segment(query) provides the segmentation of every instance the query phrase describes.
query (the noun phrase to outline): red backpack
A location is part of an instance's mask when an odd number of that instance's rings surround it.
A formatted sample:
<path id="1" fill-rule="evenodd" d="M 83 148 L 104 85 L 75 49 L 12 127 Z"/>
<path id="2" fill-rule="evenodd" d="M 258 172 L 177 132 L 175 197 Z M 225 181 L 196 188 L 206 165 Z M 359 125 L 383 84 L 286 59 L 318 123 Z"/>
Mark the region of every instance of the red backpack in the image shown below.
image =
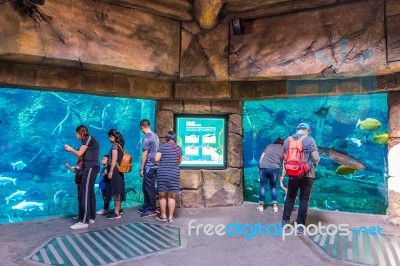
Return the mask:
<path id="1" fill-rule="evenodd" d="M 309 171 L 308 163 L 305 158 L 304 153 L 302 141 L 308 136 L 304 135 L 296 140 L 291 136 L 288 138 L 289 142 L 289 146 L 286 152 L 286 158 L 284 164 L 285 170 L 287 175 L 292 178 L 299 178 Z"/>

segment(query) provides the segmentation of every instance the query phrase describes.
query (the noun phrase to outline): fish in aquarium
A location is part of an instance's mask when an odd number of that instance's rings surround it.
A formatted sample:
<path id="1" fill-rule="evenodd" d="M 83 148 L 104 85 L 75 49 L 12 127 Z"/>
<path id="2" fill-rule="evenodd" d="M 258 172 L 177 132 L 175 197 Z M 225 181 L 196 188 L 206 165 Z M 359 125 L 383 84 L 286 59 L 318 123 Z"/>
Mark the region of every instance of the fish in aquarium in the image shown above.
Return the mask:
<path id="1" fill-rule="evenodd" d="M 11 163 L 11 164 L 13 168 L 13 170 L 17 169 L 18 171 L 22 170 L 28 166 L 21 160 L 18 161 L 14 163 Z"/>
<path id="2" fill-rule="evenodd" d="M 347 154 L 343 153 L 331 148 L 322 147 L 318 147 L 318 151 L 320 152 L 335 162 L 341 165 L 345 165 L 354 169 L 359 170 L 366 169 L 366 166 L 358 160 Z"/>
<path id="3" fill-rule="evenodd" d="M 351 176 L 354 178 L 352 179 L 364 180 L 368 180 L 376 178 L 374 177 L 376 176 L 365 174 L 363 175 L 355 175 Z"/>
<path id="4" fill-rule="evenodd" d="M 317 111 L 313 112 L 314 114 L 320 118 L 325 119 L 327 116 L 329 112 L 330 107 L 331 106 L 327 105 L 327 100 L 326 98 L 324 103 Z"/>
<path id="5" fill-rule="evenodd" d="M 29 211 L 29 212 L 38 208 L 43 211 L 44 209 L 44 203 L 32 202 L 28 202 L 24 200 L 24 201 L 16 205 L 11 207 L 14 210 Z"/>
<path id="6" fill-rule="evenodd" d="M 330 210 L 343 211 L 343 208 L 333 200 L 333 201 L 328 202 L 328 200 L 324 200 L 324 204 L 326 208 Z"/>
<path id="7" fill-rule="evenodd" d="M 69 196 L 69 195 L 68 191 L 64 190 L 60 190 L 58 191 L 54 194 L 53 199 L 54 203 L 57 205 L 61 204 L 61 200 L 62 201 L 64 197 Z"/>
<path id="8" fill-rule="evenodd" d="M 107 104 L 103 109 L 101 119 L 101 127 L 99 127 L 92 125 L 90 125 L 88 126 L 95 129 L 107 131 L 108 130 L 111 123 L 110 122 L 110 117 L 108 113 L 108 110 L 111 105 L 109 104 Z"/>
<path id="9" fill-rule="evenodd" d="M 384 133 L 377 135 L 374 133 L 373 137 L 373 141 L 379 144 L 383 145 L 387 145 L 388 143 L 389 138 L 387 133 Z"/>
<path id="10" fill-rule="evenodd" d="M 359 128 L 365 131 L 373 131 L 378 129 L 381 127 L 381 123 L 376 119 L 372 118 L 366 118 L 365 120 L 361 121 L 361 119 L 359 119 L 356 125 L 356 128 L 360 127 Z"/>
<path id="11" fill-rule="evenodd" d="M 132 193 L 137 194 L 137 192 L 135 188 L 133 187 L 129 187 L 131 188 L 126 188 L 125 191 L 126 195 L 128 192 L 134 192 Z"/>
<path id="12" fill-rule="evenodd" d="M 16 184 L 16 180 L 18 179 L 4 176 L 0 176 L 0 185 L 4 185 L 12 182 L 15 186 Z"/>
<path id="13" fill-rule="evenodd" d="M 7 203 L 7 205 L 8 205 L 10 201 L 15 201 L 22 200 L 22 198 L 26 193 L 26 191 L 18 190 L 17 191 L 13 193 L 9 196 L 5 198 L 5 199 Z"/>
<path id="14" fill-rule="evenodd" d="M 354 174 L 357 170 L 357 169 L 350 167 L 346 165 L 342 165 L 338 167 L 335 172 L 338 174 L 343 175 L 349 175 Z"/>
<path id="15" fill-rule="evenodd" d="M 358 146 L 356 147 L 361 147 L 362 145 L 362 143 L 360 139 L 352 137 L 353 138 L 346 138 L 347 141 L 350 141 L 356 145 Z"/>

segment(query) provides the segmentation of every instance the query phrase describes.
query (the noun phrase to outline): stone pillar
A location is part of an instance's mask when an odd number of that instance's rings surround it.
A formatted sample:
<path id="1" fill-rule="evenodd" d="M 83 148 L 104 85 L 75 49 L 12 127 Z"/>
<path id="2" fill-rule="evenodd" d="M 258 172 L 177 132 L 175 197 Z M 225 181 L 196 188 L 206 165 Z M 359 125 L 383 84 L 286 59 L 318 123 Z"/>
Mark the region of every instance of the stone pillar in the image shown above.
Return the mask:
<path id="1" fill-rule="evenodd" d="M 388 194 L 388 198 L 389 206 L 386 221 L 392 224 L 396 225 L 400 225 L 400 92 L 390 92 L 389 95 L 389 138 L 389 154 L 388 159 L 389 167 Z"/>
<path id="2" fill-rule="evenodd" d="M 228 97 L 230 89 L 226 86 L 220 86 L 215 90 L 209 90 L 213 85 L 207 82 L 192 84 L 182 84 L 175 88 L 175 95 L 182 99 L 188 98 L 185 100 L 158 100 L 157 106 L 156 133 L 161 137 L 167 131 L 173 129 L 173 120 L 174 114 L 224 114 L 228 116 L 228 136 L 227 159 L 227 169 L 222 170 L 200 169 L 181 169 L 180 181 L 181 195 L 181 207 L 203 207 L 234 206 L 242 204 L 243 200 L 243 181 L 242 138 L 242 113 L 241 102 L 237 100 L 217 100 Z M 199 99 L 204 98 L 215 98 L 215 100 L 193 100 L 189 98 L 191 97 Z"/>

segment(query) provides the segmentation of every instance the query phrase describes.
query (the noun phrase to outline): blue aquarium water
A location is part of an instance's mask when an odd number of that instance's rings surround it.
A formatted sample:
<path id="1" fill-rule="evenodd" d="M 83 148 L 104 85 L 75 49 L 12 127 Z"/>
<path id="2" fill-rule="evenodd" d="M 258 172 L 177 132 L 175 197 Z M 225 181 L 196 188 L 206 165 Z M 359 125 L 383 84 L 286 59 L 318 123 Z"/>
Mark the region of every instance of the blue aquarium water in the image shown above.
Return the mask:
<path id="1" fill-rule="evenodd" d="M 251 101 L 246 101 L 243 106 L 244 150 L 245 200 L 258 202 L 259 187 L 258 164 L 260 156 L 266 146 L 272 143 L 278 137 L 285 138 L 295 133 L 297 125 L 302 122 L 308 123 L 312 131 L 311 135 L 316 141 L 319 147 L 321 160 L 316 172 L 316 177 L 309 205 L 313 208 L 365 213 L 384 214 L 388 205 L 387 200 L 387 145 L 388 115 L 387 94 L 366 94 L 364 95 L 349 95 L 325 97 L 312 97 Z M 364 166 L 356 170 L 346 168 L 344 162 L 354 160 Z M 280 192 L 278 202 L 283 204 L 284 190 L 277 183 Z M 368 121 L 373 121 L 374 126 L 369 125 Z M 367 118 L 374 119 L 365 121 Z M 268 190 L 267 195 L 271 197 Z"/>
<path id="2" fill-rule="evenodd" d="M 123 208 L 139 204 L 144 200 L 141 187 L 142 180 L 139 175 L 141 148 L 140 143 L 142 135 L 139 125 L 140 120 L 146 118 L 153 124 L 155 116 L 155 101 L 149 100 L 97 96 L 82 94 L 27 90 L 6 88 L 0 88 L 0 223 L 14 222 L 66 215 L 76 214 L 78 209 L 77 190 L 74 180 L 74 174 L 68 171 L 64 164 L 68 162 L 73 167 L 76 162 L 76 157 L 70 153 L 65 152 L 63 144 L 68 144 L 77 149 L 82 144 L 76 139 L 75 130 L 78 125 L 83 124 L 87 126 L 91 135 L 98 140 L 101 150 L 101 155 L 107 154 L 111 146 L 107 134 L 108 130 L 114 128 L 119 130 L 123 135 L 126 142 L 125 150 L 133 155 L 134 165 L 132 171 L 125 175 L 127 199 L 123 204 Z M 96 181 L 97 210 L 104 206 L 98 186 L 99 176 Z M 24 200 L 27 207 L 22 207 Z"/>

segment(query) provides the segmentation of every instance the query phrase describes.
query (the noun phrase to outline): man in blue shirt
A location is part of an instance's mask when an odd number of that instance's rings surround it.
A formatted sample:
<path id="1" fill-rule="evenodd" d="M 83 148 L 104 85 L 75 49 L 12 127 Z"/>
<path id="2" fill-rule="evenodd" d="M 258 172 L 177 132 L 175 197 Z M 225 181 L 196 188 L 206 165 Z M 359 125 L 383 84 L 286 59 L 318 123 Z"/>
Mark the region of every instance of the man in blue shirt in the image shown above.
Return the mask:
<path id="1" fill-rule="evenodd" d="M 289 223 L 291 214 L 293 210 L 296 197 L 299 189 L 300 191 L 300 201 L 297 219 L 295 223 L 305 225 L 309 203 L 310 196 L 315 176 L 315 167 L 318 165 L 319 159 L 318 149 L 315 141 L 309 134 L 311 133 L 310 126 L 305 123 L 299 123 L 296 134 L 292 135 L 293 140 L 300 139 L 302 136 L 307 135 L 302 141 L 302 143 L 305 159 L 308 163 L 309 171 L 301 177 L 295 179 L 289 178 L 287 196 L 284 205 L 284 209 L 282 218 L 283 220 L 283 225 Z M 287 138 L 284 143 L 284 160 L 286 160 L 286 152 L 289 147 L 289 139 Z M 302 233 L 302 227 L 298 228 L 298 233 Z"/>
<path id="2" fill-rule="evenodd" d="M 143 119 L 140 123 L 141 130 L 145 135 L 142 141 L 142 154 L 140 172 L 140 176 L 143 177 L 143 182 L 142 186 L 144 197 L 144 202 L 142 207 L 139 211 L 142 217 L 147 216 L 151 216 L 156 215 L 156 190 L 155 185 L 156 181 L 156 177 L 158 166 L 155 161 L 155 156 L 157 151 L 159 147 L 159 138 L 155 133 L 151 131 L 150 124 L 149 120 Z"/>

